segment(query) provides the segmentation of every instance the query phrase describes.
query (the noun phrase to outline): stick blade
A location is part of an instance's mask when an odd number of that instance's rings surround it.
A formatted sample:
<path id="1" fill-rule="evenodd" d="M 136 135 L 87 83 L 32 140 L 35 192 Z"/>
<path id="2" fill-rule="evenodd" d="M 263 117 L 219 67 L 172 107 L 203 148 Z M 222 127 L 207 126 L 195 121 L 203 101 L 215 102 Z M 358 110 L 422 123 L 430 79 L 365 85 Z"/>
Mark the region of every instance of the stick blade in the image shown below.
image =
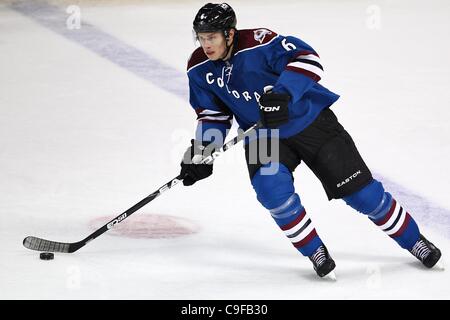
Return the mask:
<path id="1" fill-rule="evenodd" d="M 70 249 L 70 243 L 65 243 L 52 241 L 39 238 L 31 236 L 27 236 L 23 241 L 23 244 L 25 248 L 32 250 L 40 251 L 45 252 L 60 252 L 67 253 L 71 252 Z"/>

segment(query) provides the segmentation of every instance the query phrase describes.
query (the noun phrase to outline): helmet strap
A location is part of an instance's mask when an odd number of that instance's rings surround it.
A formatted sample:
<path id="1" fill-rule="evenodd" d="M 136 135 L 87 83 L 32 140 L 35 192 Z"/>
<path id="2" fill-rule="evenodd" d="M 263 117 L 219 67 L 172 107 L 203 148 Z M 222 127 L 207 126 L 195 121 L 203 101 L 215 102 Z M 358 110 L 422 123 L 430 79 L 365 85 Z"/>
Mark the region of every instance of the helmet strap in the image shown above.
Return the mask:
<path id="1" fill-rule="evenodd" d="M 228 41 L 230 36 L 229 30 L 223 30 L 223 34 L 225 38 L 226 42 L 226 51 L 224 55 L 224 58 L 228 56 L 231 46 L 232 48 L 233 43 L 230 45 L 228 45 Z"/>

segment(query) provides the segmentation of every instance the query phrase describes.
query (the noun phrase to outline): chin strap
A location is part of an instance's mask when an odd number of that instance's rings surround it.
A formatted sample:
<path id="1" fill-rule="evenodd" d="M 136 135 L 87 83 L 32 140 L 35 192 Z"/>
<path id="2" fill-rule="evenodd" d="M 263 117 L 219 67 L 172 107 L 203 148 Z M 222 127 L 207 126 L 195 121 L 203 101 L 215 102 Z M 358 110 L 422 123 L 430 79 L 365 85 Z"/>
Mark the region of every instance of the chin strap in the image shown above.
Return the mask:
<path id="1" fill-rule="evenodd" d="M 230 49 L 236 41 L 237 37 L 237 33 L 235 28 L 235 34 L 233 39 L 233 43 L 230 45 L 228 45 L 229 36 L 229 30 L 224 30 L 223 32 L 226 42 L 226 51 L 222 59 L 228 56 Z"/>

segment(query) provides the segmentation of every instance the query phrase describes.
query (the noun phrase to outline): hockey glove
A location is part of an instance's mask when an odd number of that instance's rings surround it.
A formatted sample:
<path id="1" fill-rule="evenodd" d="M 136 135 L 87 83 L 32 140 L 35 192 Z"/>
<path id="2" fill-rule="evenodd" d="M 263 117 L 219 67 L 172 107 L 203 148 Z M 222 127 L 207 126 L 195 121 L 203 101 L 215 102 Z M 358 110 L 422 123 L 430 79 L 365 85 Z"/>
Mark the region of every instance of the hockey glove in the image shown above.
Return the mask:
<path id="1" fill-rule="evenodd" d="M 212 145 L 207 147 L 210 143 L 206 142 L 202 142 L 197 140 L 191 139 L 191 145 L 186 151 L 183 157 L 181 164 L 181 170 L 180 175 L 183 179 L 183 183 L 185 186 L 189 186 L 200 180 L 204 179 L 208 177 L 212 174 L 213 170 L 213 164 L 199 164 L 202 160 L 210 155 L 215 151 Z"/>
<path id="2" fill-rule="evenodd" d="M 262 95 L 259 101 L 261 121 L 263 125 L 263 127 L 272 129 L 277 128 L 282 125 L 289 121 L 289 111 L 288 106 L 290 98 L 290 95 L 282 93 L 277 93 L 267 92 Z"/>

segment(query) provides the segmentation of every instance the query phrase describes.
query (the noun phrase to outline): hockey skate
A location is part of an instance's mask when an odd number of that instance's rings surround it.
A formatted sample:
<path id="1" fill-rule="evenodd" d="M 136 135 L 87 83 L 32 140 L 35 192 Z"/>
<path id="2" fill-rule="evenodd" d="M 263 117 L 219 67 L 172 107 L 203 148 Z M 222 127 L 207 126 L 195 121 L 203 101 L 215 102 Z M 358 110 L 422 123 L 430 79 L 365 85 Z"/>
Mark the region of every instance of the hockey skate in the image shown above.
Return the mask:
<path id="1" fill-rule="evenodd" d="M 326 277 L 331 279 L 335 281 L 336 279 L 335 273 L 333 271 L 336 265 L 334 261 L 329 254 L 327 249 L 325 245 L 321 245 L 309 258 L 313 265 L 315 272 L 321 277 Z"/>
<path id="2" fill-rule="evenodd" d="M 441 251 L 434 245 L 430 242 L 422 235 L 420 235 L 420 239 L 416 242 L 410 252 L 428 268 L 431 268 L 435 266 L 440 269 L 443 269 L 443 265 L 438 263 L 441 256 Z"/>

